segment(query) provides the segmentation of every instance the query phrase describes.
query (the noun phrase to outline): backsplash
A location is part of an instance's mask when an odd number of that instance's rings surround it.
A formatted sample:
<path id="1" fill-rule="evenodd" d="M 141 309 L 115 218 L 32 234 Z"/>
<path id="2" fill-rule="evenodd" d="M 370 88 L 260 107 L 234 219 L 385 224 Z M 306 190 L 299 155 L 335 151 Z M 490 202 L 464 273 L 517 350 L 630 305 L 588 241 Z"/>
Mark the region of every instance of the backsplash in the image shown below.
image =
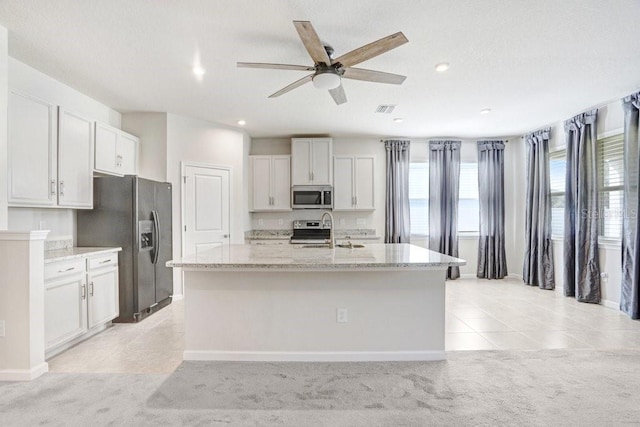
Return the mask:
<path id="1" fill-rule="evenodd" d="M 73 247 L 73 237 L 68 237 L 66 238 L 57 238 L 53 240 L 45 240 L 44 247 L 45 251 L 61 250 L 65 249 L 69 249 Z"/>
<path id="2" fill-rule="evenodd" d="M 251 213 L 251 228 L 254 230 L 293 230 L 293 220 L 319 220 L 324 210 L 306 209 L 308 210 L 296 210 L 289 212 L 259 212 Z M 368 211 L 362 212 L 350 212 L 332 211 L 335 222 L 334 226 L 336 230 L 352 229 L 375 229 L 376 225 L 373 222 L 373 213 Z"/>

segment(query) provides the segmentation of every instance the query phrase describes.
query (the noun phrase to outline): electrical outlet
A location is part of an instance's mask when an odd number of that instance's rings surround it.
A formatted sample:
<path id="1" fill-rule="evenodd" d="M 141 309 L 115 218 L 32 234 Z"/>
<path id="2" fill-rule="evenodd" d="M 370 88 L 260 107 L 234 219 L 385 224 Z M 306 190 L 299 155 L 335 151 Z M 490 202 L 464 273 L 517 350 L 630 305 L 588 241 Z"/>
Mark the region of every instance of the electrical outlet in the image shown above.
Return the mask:
<path id="1" fill-rule="evenodd" d="M 39 229 L 41 230 L 45 230 L 46 228 L 46 221 L 42 220 L 40 221 L 39 222 Z"/>
<path id="2" fill-rule="evenodd" d="M 339 224 L 342 226 L 344 226 L 346 222 L 345 219 L 346 218 L 340 218 L 339 220 Z"/>
<path id="3" fill-rule="evenodd" d="M 347 323 L 348 321 L 348 310 L 345 308 L 338 308 L 336 312 L 336 319 L 337 323 Z"/>
<path id="4" fill-rule="evenodd" d="M 261 217 L 259 220 L 258 218 L 258 226 L 264 226 L 264 221 Z"/>
<path id="5" fill-rule="evenodd" d="M 279 218 L 278 221 L 278 225 L 282 226 L 284 223 L 284 222 L 282 218 Z"/>
<path id="6" fill-rule="evenodd" d="M 366 225 L 366 219 L 364 218 L 357 218 L 356 223 L 358 225 Z"/>
<path id="7" fill-rule="evenodd" d="M 0 320 L 0 337 L 5 337 L 5 322 L 4 320 Z"/>

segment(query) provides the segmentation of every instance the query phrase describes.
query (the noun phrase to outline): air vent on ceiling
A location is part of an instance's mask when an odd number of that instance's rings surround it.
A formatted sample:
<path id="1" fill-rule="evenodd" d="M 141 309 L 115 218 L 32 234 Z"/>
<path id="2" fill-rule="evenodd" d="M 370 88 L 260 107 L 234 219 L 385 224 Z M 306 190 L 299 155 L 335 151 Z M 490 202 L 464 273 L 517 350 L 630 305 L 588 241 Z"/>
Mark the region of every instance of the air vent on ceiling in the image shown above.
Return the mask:
<path id="1" fill-rule="evenodd" d="M 397 105 L 379 105 L 376 109 L 376 113 L 384 113 L 388 114 L 392 113 L 396 106 Z"/>

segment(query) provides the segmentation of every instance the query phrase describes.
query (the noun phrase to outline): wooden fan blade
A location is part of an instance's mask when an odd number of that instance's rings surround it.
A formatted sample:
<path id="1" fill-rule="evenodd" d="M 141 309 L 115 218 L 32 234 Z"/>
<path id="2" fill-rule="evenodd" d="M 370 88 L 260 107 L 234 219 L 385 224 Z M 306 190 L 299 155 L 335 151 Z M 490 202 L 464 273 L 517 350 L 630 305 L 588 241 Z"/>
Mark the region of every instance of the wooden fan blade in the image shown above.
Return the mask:
<path id="1" fill-rule="evenodd" d="M 402 84 L 406 78 L 406 76 L 358 68 L 346 68 L 342 77 L 350 79 L 391 84 Z"/>
<path id="2" fill-rule="evenodd" d="M 315 69 L 314 67 L 297 65 L 282 64 L 264 63 L 237 62 L 237 67 L 242 68 L 250 68 L 273 69 L 294 70 L 299 71 L 314 71 Z"/>
<path id="3" fill-rule="evenodd" d="M 332 62 L 335 63 L 339 62 L 345 67 L 349 67 L 357 64 L 372 58 L 395 48 L 408 42 L 408 40 L 401 31 L 373 42 L 349 52 L 339 57 Z"/>
<path id="4" fill-rule="evenodd" d="M 294 89 L 312 80 L 313 74 L 310 74 L 298 80 L 278 91 L 269 96 L 269 98 L 273 98 L 277 97 Z"/>
<path id="5" fill-rule="evenodd" d="M 323 63 L 327 65 L 331 65 L 331 61 L 320 39 L 312 25 L 309 21 L 293 21 L 294 24 L 303 44 L 311 57 L 314 61 L 314 63 Z"/>
<path id="6" fill-rule="evenodd" d="M 329 92 L 337 105 L 339 105 L 347 102 L 347 100 L 345 92 L 343 86 L 340 84 L 337 88 L 329 90 Z"/>

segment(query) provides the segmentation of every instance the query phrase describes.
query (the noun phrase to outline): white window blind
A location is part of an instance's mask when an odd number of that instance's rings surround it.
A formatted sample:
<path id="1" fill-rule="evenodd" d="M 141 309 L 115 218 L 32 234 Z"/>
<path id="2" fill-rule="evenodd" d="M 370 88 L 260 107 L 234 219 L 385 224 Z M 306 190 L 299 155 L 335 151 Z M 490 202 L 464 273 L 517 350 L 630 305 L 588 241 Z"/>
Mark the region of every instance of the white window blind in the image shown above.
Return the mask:
<path id="1" fill-rule="evenodd" d="M 428 235 L 429 223 L 429 168 L 427 162 L 416 162 L 410 164 L 409 177 L 409 197 L 410 209 L 411 235 Z"/>
<path id="2" fill-rule="evenodd" d="M 479 232 L 479 207 L 478 184 L 478 167 L 477 163 L 460 163 L 460 170 L 459 200 L 458 213 L 458 232 Z"/>
<path id="3" fill-rule="evenodd" d="M 566 150 L 560 150 L 549 154 L 550 185 L 551 207 L 551 227 L 553 236 L 563 236 L 564 230 L 564 203 L 566 164 Z"/>
<path id="4" fill-rule="evenodd" d="M 621 134 L 598 140 L 597 149 L 597 169 L 599 184 L 599 211 L 595 214 L 599 215 L 599 235 L 603 237 L 614 239 L 621 239 L 623 212 L 624 157 L 623 148 L 623 135 Z"/>

